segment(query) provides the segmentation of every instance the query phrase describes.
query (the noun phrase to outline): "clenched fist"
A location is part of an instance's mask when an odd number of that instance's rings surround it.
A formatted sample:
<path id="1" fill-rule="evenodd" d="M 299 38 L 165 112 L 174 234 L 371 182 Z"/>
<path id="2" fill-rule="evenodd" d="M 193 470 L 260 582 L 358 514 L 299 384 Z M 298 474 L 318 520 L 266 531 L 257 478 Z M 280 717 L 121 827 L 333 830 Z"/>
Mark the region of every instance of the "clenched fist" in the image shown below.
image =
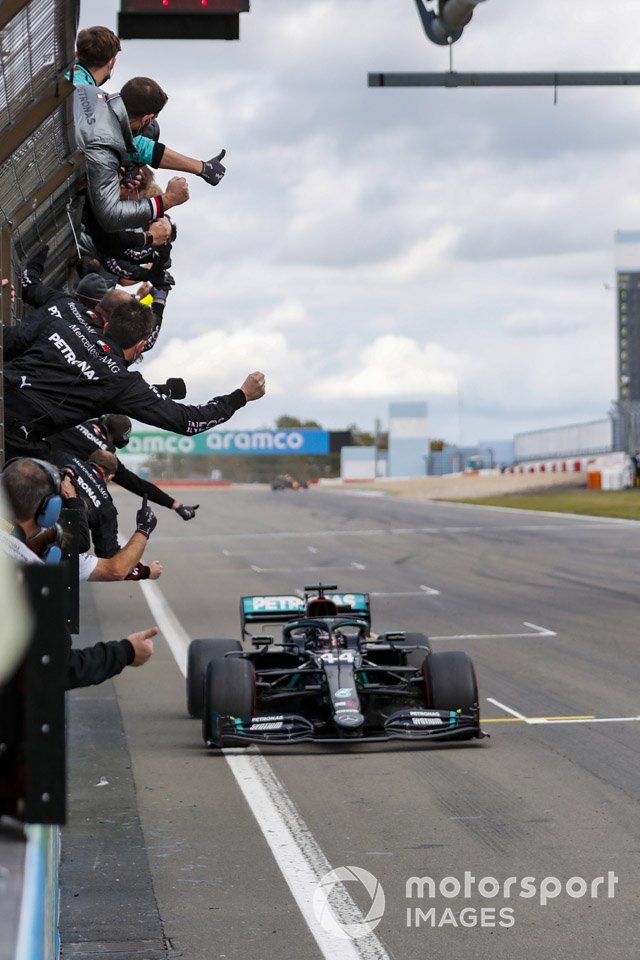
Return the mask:
<path id="1" fill-rule="evenodd" d="M 247 377 L 241 388 L 246 398 L 247 402 L 259 399 L 265 395 L 266 387 L 264 374 L 260 372 L 254 372 Z"/>
<path id="2" fill-rule="evenodd" d="M 164 195 L 164 204 L 165 210 L 171 207 L 183 204 L 189 199 L 189 190 L 185 177 L 171 177 Z"/>
<path id="3" fill-rule="evenodd" d="M 165 217 L 152 223 L 147 231 L 152 237 L 153 246 L 159 246 L 170 240 L 171 236 L 171 222 Z"/>

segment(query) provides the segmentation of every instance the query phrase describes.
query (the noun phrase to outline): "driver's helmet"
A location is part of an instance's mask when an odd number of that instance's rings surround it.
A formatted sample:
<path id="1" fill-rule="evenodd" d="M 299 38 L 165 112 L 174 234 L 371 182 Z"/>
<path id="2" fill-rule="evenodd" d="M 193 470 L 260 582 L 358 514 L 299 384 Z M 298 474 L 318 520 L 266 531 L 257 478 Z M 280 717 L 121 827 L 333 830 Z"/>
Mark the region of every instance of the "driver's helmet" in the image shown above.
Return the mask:
<path id="1" fill-rule="evenodd" d="M 323 596 L 309 599 L 307 603 L 307 612 L 309 617 L 334 617 L 338 615 L 338 609 L 336 603 L 332 600 Z"/>

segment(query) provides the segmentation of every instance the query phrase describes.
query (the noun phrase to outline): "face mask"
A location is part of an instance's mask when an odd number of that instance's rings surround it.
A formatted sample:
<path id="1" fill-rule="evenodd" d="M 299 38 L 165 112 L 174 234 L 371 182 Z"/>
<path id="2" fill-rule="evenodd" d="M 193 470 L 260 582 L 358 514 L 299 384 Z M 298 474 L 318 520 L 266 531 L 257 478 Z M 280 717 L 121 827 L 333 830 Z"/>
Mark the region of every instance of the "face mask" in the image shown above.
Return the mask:
<path id="1" fill-rule="evenodd" d="M 129 442 L 130 436 L 130 431 L 129 431 L 121 437 L 113 438 L 112 442 L 116 448 L 121 449 L 127 446 Z"/>

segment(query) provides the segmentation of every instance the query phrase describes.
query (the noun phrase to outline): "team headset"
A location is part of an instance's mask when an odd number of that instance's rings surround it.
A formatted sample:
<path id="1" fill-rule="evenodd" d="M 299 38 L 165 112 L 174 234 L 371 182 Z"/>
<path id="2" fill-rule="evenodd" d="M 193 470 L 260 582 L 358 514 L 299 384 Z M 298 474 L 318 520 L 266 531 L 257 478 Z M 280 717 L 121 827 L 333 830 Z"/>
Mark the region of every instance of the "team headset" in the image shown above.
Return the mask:
<path id="1" fill-rule="evenodd" d="M 44 530 L 55 528 L 55 540 L 47 546 L 40 555 L 42 560 L 49 565 L 54 565 L 60 563 L 62 556 L 63 529 L 58 523 L 61 512 L 63 502 L 61 494 L 61 482 L 58 470 L 45 461 L 36 458 L 18 457 L 10 460 L 6 465 L 22 460 L 31 462 L 36 464 L 48 478 L 50 485 L 50 492 L 42 498 L 36 509 L 34 517 L 36 524 Z"/>

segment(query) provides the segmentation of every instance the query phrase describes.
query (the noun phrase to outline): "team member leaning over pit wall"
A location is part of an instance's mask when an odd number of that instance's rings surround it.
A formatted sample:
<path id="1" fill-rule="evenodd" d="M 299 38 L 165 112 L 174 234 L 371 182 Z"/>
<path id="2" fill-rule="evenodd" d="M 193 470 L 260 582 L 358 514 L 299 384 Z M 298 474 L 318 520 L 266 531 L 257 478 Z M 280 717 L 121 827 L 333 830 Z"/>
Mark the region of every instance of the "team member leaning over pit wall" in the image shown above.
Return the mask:
<path id="1" fill-rule="evenodd" d="M 225 174 L 225 168 L 221 162 L 225 154 L 224 150 L 207 162 L 186 156 L 158 142 L 159 134 L 157 116 L 168 99 L 160 87 L 148 78 L 135 78 L 126 84 L 121 91 L 133 133 L 131 146 L 127 146 L 125 161 L 193 174 L 216 186 Z M 111 78 L 121 48 L 119 38 L 105 26 L 95 26 L 79 32 L 77 39 L 76 61 L 68 75 L 75 87 L 99 87 Z M 150 104 L 131 100 L 136 94 L 132 84 L 140 91 L 140 80 L 153 85 L 165 96 L 163 101 L 157 101 L 157 110 L 146 113 Z"/>
<path id="2" fill-rule="evenodd" d="M 146 231 L 141 228 L 110 232 L 103 229 L 96 218 L 90 204 L 86 203 L 83 210 L 82 228 L 79 240 L 79 245 L 83 258 L 83 265 L 97 261 L 112 278 L 112 283 L 138 282 L 142 280 L 150 281 L 160 289 L 167 289 L 173 285 L 173 278 L 167 272 L 170 266 L 172 242 L 176 239 L 177 229 L 167 216 L 152 223 Z M 149 198 L 161 195 L 162 191 L 153 179 L 152 171 L 147 166 L 133 169 L 141 172 L 132 182 L 122 178 L 120 185 L 120 200 L 137 200 L 143 197 Z"/>
<path id="3" fill-rule="evenodd" d="M 107 582 L 130 580 L 157 579 L 163 574 L 163 565 L 158 561 L 154 561 L 148 566 L 142 563 L 142 558 L 150 536 L 157 524 L 157 518 L 144 499 L 143 503 L 136 515 L 136 529 L 127 543 L 110 557 L 98 557 L 87 552 L 79 554 L 80 581 Z"/>
<path id="4" fill-rule="evenodd" d="M 44 245 L 25 265 L 21 277 L 24 301 L 35 309 L 24 323 L 32 323 L 47 315 L 56 317 L 70 324 L 79 323 L 88 327 L 93 333 L 101 334 L 112 310 L 121 302 L 126 302 L 130 295 L 114 288 L 115 278 L 110 284 L 101 274 L 88 274 L 80 280 L 74 292 L 70 294 L 52 287 L 42 281 L 49 249 Z M 142 284 L 142 295 L 151 292 L 151 307 L 154 317 L 153 329 L 145 347 L 145 353 L 154 346 L 162 324 L 168 293 L 168 289 L 159 289 Z"/>
<path id="5" fill-rule="evenodd" d="M 147 226 L 152 221 L 162 218 L 168 209 L 186 202 L 190 198 L 185 177 L 172 177 L 164 194 L 138 200 L 121 200 L 119 170 L 135 150 L 132 133 L 142 131 L 161 111 L 168 97 L 152 78 L 136 77 L 126 83 L 119 94 L 107 95 L 90 86 L 78 86 L 74 98 L 74 111 L 76 142 L 85 155 L 87 192 L 95 217 L 102 228 L 108 231 Z M 193 160 L 155 142 L 151 165 L 173 170 L 177 169 L 193 173 L 214 186 L 223 178 L 225 169 L 220 162 L 224 152 L 208 161 Z M 134 157 L 134 162 L 147 163 L 148 157 Z"/>
<path id="6" fill-rule="evenodd" d="M 107 298 L 125 298 L 111 312 L 101 337 L 97 337 L 87 322 L 68 323 L 48 314 L 5 330 L 5 444 L 7 456 L 38 455 L 50 460 L 50 435 L 106 413 L 119 413 L 167 430 L 185 435 L 198 434 L 228 420 L 249 401 L 257 400 L 265 394 L 265 376 L 259 372 L 251 373 L 240 388 L 227 395 L 218 396 L 201 405 L 182 404 L 168 398 L 129 368 L 143 353 L 155 321 L 151 311 L 124 292 L 110 291 Z"/>
<path id="7" fill-rule="evenodd" d="M 9 515 L 0 518 L 0 551 L 22 563 L 45 563 L 37 551 L 42 548 L 50 550 L 51 546 L 42 535 L 44 531 L 55 525 L 59 516 L 62 499 L 60 474 L 53 465 L 30 459 L 20 459 L 8 464 L 0 475 L 0 482 Z M 124 640 L 99 643 L 84 649 L 72 649 L 71 636 L 67 632 L 68 665 L 66 681 L 67 689 L 98 684 L 118 674 L 127 666 L 142 666 L 154 652 L 152 639 L 158 632 L 157 627 L 133 633 Z"/>
<path id="8" fill-rule="evenodd" d="M 72 455 L 86 461 L 95 450 L 104 450 L 115 454 L 116 450 L 125 448 L 128 444 L 132 427 L 131 419 L 121 415 L 107 415 L 97 420 L 87 421 L 61 433 L 53 435 L 50 439 L 54 460 L 58 463 Z M 147 497 L 149 501 L 174 511 L 185 521 L 192 520 L 200 505 L 184 505 L 170 496 L 154 484 L 141 478 L 127 468 L 117 459 L 117 465 L 113 478 L 114 482 L 125 489 L 141 497 Z"/>
<path id="9" fill-rule="evenodd" d="M 127 568 L 124 556 L 117 558 L 120 551 L 118 536 L 118 513 L 106 485 L 113 477 L 117 464 L 117 457 L 107 451 L 98 449 L 91 453 L 86 461 L 73 457 L 63 457 L 58 463 L 64 476 L 72 482 L 85 507 L 94 550 L 97 558 L 107 560 L 115 558 L 120 567 L 115 567 L 115 572 Z M 149 567 L 139 561 L 123 578 L 129 580 L 158 579 L 163 570 L 162 565 L 156 560 Z M 95 568 L 88 577 L 93 580 L 123 579 L 119 576 L 113 577 L 107 574 L 114 574 L 114 566 L 96 563 Z M 154 520 L 152 529 L 146 528 L 147 538 L 155 525 L 155 515 L 151 514 Z M 139 521 L 137 532 L 145 532 Z"/>
<path id="10" fill-rule="evenodd" d="M 118 540 L 118 513 L 108 490 L 108 483 L 113 477 L 117 463 L 116 457 L 107 451 L 97 450 L 90 454 L 86 461 L 76 457 L 63 457 L 56 461 L 62 472 L 73 484 L 86 509 L 89 528 L 96 556 L 100 558 L 112 558 L 120 548 Z"/>
<path id="11" fill-rule="evenodd" d="M 25 265 L 21 275 L 23 301 L 33 308 L 33 312 L 22 323 L 27 325 L 45 315 L 56 317 L 70 324 L 79 322 L 90 327 L 96 333 L 102 333 L 105 317 L 96 309 L 111 289 L 105 278 L 92 273 L 81 280 L 75 292 L 68 293 L 43 282 L 42 278 L 50 248 L 46 244 L 36 252 Z"/>
<path id="12" fill-rule="evenodd" d="M 184 177 L 172 177 L 163 196 L 137 200 L 120 200 L 120 169 L 127 156 L 134 151 L 133 137 L 126 108 L 120 95 L 107 96 L 93 87 L 83 86 L 77 88 L 74 100 L 76 142 L 85 155 L 87 194 L 97 221 L 104 230 L 111 231 L 139 227 L 146 229 L 152 221 L 162 218 L 168 209 L 186 202 L 190 195 Z M 164 95 L 156 83 L 146 101 L 149 111 L 146 116 L 151 117 L 162 108 Z"/>

